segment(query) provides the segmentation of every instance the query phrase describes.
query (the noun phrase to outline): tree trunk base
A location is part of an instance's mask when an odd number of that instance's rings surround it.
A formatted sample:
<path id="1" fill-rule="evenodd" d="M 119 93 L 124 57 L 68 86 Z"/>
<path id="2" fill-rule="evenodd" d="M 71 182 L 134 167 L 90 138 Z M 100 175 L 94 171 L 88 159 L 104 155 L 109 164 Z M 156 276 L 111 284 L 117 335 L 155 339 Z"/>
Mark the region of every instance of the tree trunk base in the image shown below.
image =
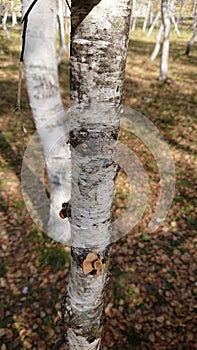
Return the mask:
<path id="1" fill-rule="evenodd" d="M 159 77 L 158 80 L 162 82 L 167 84 L 171 84 L 172 83 L 172 79 L 171 79 L 168 77 Z"/>

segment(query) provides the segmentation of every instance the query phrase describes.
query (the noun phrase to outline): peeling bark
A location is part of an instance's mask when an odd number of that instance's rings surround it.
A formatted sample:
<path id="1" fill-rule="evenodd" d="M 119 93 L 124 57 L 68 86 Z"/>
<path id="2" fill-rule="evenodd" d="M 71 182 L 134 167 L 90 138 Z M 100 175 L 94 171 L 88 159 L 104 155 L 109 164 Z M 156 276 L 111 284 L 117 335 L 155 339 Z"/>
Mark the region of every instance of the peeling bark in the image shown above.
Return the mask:
<path id="1" fill-rule="evenodd" d="M 80 3 L 74 0 L 72 4 L 71 63 L 71 128 L 70 137 L 72 168 L 71 213 L 70 219 L 72 240 L 72 259 L 69 283 L 67 293 L 63 307 L 64 319 L 68 326 L 67 333 L 70 349 L 91 350 L 100 349 L 102 326 L 103 304 L 103 291 L 108 278 L 107 268 L 110 249 L 111 217 L 111 208 L 114 195 L 114 180 L 118 169 L 116 148 L 122 99 L 122 95 L 130 21 L 130 15 L 131 5 L 130 0 L 81 1 Z M 85 268 L 85 262 L 89 262 L 90 256 L 96 258 L 91 262 L 94 268 L 87 274 Z"/>

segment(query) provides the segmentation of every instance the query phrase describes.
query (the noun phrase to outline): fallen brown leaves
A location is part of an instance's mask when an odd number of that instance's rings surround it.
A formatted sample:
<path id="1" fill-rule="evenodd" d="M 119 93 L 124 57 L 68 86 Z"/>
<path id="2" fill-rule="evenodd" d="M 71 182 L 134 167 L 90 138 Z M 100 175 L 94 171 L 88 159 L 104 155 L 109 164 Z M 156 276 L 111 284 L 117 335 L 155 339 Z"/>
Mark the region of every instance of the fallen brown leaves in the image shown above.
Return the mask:
<path id="1" fill-rule="evenodd" d="M 154 235 L 146 234 L 146 228 L 158 197 L 159 189 L 159 177 L 155 163 L 149 152 L 139 142 L 123 132 L 122 141 L 136 153 L 146 170 L 150 180 L 151 193 L 145 215 L 131 234 L 114 244 L 111 261 L 111 278 L 106 290 L 105 301 L 106 323 L 103 336 L 103 349 L 124 350 L 197 350 L 197 336 L 196 332 L 197 316 L 196 254 L 195 167 L 196 158 L 195 149 L 195 119 L 197 112 L 197 106 L 195 100 L 197 83 L 193 80 L 195 55 L 188 60 L 182 56 L 171 63 L 171 74 L 177 79 L 169 86 L 164 86 L 155 79 L 158 73 L 154 65 L 150 64 L 146 55 L 149 48 L 141 38 L 141 31 L 138 40 L 131 42 L 125 85 L 125 103 L 147 115 L 159 128 L 170 145 L 176 168 L 176 189 L 174 201 L 167 218 Z M 9 47 L 6 40 L 3 45 L 6 49 L 3 56 L 7 69 L 3 75 L 0 106 L 2 118 L 0 122 L 2 131 L 1 146 L 2 152 L 0 160 L 1 164 L 0 181 L 1 188 L 0 209 L 1 230 L 0 267 L 0 350 L 38 350 L 51 349 L 57 339 L 61 337 L 64 329 L 60 321 L 56 326 L 57 316 L 67 284 L 69 269 L 69 250 L 54 243 L 35 227 L 25 208 L 20 190 L 21 145 L 20 126 L 13 111 L 17 86 L 17 68 L 13 64 L 17 59 L 19 32 L 15 31 L 15 39 Z M 125 174 L 121 173 L 117 179 L 117 189 L 113 209 L 114 219 L 122 214 L 127 205 L 129 197 L 129 183 Z M 25 90 L 23 96 L 24 105 L 23 110 L 25 127 L 30 134 L 34 132 Z M 65 70 L 69 68 L 67 63 L 60 68 L 60 80 L 65 84 Z M 176 51 L 181 51 L 185 44 L 176 44 Z M 9 84 L 12 76 L 16 84 Z M 68 92 L 63 100 L 68 102 Z"/>

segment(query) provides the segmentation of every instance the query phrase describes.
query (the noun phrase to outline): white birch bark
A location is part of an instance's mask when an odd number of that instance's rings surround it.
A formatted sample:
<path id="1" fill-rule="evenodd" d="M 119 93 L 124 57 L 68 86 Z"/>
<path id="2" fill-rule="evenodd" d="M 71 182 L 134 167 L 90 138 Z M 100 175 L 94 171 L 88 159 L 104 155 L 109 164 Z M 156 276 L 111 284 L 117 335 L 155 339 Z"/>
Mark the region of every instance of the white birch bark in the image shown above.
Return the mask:
<path id="1" fill-rule="evenodd" d="M 161 9 L 162 19 L 164 30 L 163 40 L 162 47 L 161 59 L 160 64 L 160 80 L 166 80 L 167 78 L 168 69 L 169 49 L 169 40 L 171 23 L 170 19 L 169 6 L 169 0 L 162 0 L 161 3 Z"/>
<path id="2" fill-rule="evenodd" d="M 134 16 L 132 20 L 132 22 L 131 31 L 135 31 L 137 19 L 137 16 Z"/>
<path id="3" fill-rule="evenodd" d="M 152 54 L 151 55 L 150 59 L 152 60 L 150 61 L 154 61 L 156 58 L 159 52 L 161 44 L 161 40 L 164 28 L 163 24 L 162 23 L 157 34 L 156 38 L 155 47 Z"/>
<path id="4" fill-rule="evenodd" d="M 65 35 L 64 18 L 64 8 L 65 4 L 64 4 L 63 0 L 58 0 L 58 10 L 57 17 L 59 32 L 59 48 L 58 61 L 58 65 L 61 63 L 63 54 L 65 52 L 69 53 L 68 52 L 65 40 Z"/>
<path id="5" fill-rule="evenodd" d="M 6 22 L 7 24 L 8 10 L 8 3 L 6 2 L 4 6 L 4 9 L 2 19 L 2 27 L 8 39 L 10 39 L 10 35 L 8 29 L 7 30 L 7 26 Z"/>
<path id="6" fill-rule="evenodd" d="M 186 1 L 182 0 L 181 0 L 181 4 L 177 17 L 177 26 L 179 26 L 179 23 L 182 17 L 183 10 L 185 5 L 185 3 L 187 0 Z"/>
<path id="7" fill-rule="evenodd" d="M 150 27 L 152 25 L 153 21 L 153 3 L 151 0 L 150 14 Z"/>
<path id="8" fill-rule="evenodd" d="M 143 27 L 142 31 L 145 32 L 146 30 L 147 25 L 150 14 L 151 6 L 151 1 L 153 0 L 148 0 L 147 9 L 146 15 L 144 20 Z"/>
<path id="9" fill-rule="evenodd" d="M 174 25 L 174 29 L 176 33 L 180 38 L 180 35 L 181 37 L 180 32 L 178 28 L 178 23 L 176 22 L 175 15 L 174 15 L 176 10 L 176 6 L 177 4 L 176 0 L 170 0 L 168 5 L 169 9 L 169 13 L 170 19 L 173 25 Z"/>
<path id="10" fill-rule="evenodd" d="M 12 26 L 15 26 L 17 23 L 17 17 L 15 11 L 15 5 L 14 1 L 11 1 L 11 7 L 12 21 Z"/>
<path id="11" fill-rule="evenodd" d="M 132 4 L 131 17 L 131 31 L 134 31 L 135 30 L 136 22 L 136 17 L 135 13 L 136 7 L 136 0 L 132 0 Z"/>
<path id="12" fill-rule="evenodd" d="M 56 54 L 56 31 L 57 11 L 56 0 L 46 0 L 44 1 L 38 1 L 29 14 L 24 58 L 26 79 L 31 108 L 38 133 L 42 142 L 47 167 L 47 171 L 50 184 L 50 199 L 51 203 L 50 210 L 50 216 L 48 230 L 48 235 L 57 241 L 66 244 L 70 237 L 70 227 L 68 219 L 62 220 L 58 214 L 61 208 L 63 202 L 67 202 L 70 198 L 70 156 L 68 146 L 63 138 L 59 139 L 61 135 L 68 133 L 68 118 L 63 107 L 59 90 Z M 31 0 L 22 0 L 22 9 L 23 17 L 32 1 Z"/>
<path id="13" fill-rule="evenodd" d="M 107 270 L 105 266 L 107 262 L 109 254 L 111 214 L 111 208 L 114 195 L 114 182 L 117 172 L 117 156 L 116 147 L 118 134 L 125 66 L 129 32 L 131 4 L 130 0 L 109 0 L 81 1 L 73 0 L 72 5 L 71 77 L 71 129 L 70 136 L 72 167 L 72 184 L 71 207 L 72 259 L 69 283 L 64 308 L 64 319 L 68 326 L 67 332 L 70 350 L 100 350 L 102 325 L 103 301 L 103 291 L 107 278 Z M 97 257 L 92 273 L 85 273 L 85 264 L 90 253 Z M 100 271 L 95 265 L 100 263 Z"/>
<path id="14" fill-rule="evenodd" d="M 151 36 L 152 32 L 158 21 L 161 15 L 161 11 L 159 11 L 156 16 L 150 28 L 149 29 L 148 34 L 148 38 Z"/>
<path id="15" fill-rule="evenodd" d="M 68 6 L 69 5 L 65 6 L 65 38 L 66 46 L 66 50 L 68 53 L 69 56 L 70 54 L 70 40 L 71 24 L 71 17 L 70 10 Z"/>
<path id="16" fill-rule="evenodd" d="M 178 28 L 178 25 L 175 19 L 175 17 L 173 13 L 171 13 L 171 20 L 174 25 L 174 29 L 176 33 L 179 37 L 181 36 L 180 32 Z"/>

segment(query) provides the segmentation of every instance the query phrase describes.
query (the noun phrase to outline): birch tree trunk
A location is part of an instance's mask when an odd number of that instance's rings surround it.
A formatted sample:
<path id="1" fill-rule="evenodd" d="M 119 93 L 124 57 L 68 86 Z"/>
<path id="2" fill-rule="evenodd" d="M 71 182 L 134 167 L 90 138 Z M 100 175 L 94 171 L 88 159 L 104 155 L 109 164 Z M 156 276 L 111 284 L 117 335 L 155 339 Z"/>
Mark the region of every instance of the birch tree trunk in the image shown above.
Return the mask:
<path id="1" fill-rule="evenodd" d="M 175 17 L 173 13 L 171 13 L 171 17 L 170 17 L 172 22 L 174 25 L 174 29 L 178 36 L 180 37 L 181 35 L 179 30 L 178 25 L 175 19 Z"/>
<path id="2" fill-rule="evenodd" d="M 8 29 L 7 30 L 7 26 L 6 22 L 7 24 L 8 12 L 8 3 L 6 2 L 4 6 L 4 9 L 2 17 L 2 27 L 7 37 L 7 39 L 10 39 L 10 35 Z"/>
<path id="3" fill-rule="evenodd" d="M 150 14 L 151 6 L 151 0 L 148 0 L 147 9 L 146 15 L 144 20 L 143 27 L 142 31 L 145 32 L 146 30 L 147 25 Z"/>
<path id="4" fill-rule="evenodd" d="M 17 17 L 15 11 L 15 5 L 14 1 L 11 1 L 11 7 L 12 21 L 12 26 L 15 26 L 17 23 Z"/>
<path id="5" fill-rule="evenodd" d="M 162 19 L 164 31 L 163 40 L 161 57 L 160 66 L 160 80 L 162 80 L 166 81 L 168 77 L 167 78 L 168 70 L 169 48 L 169 39 L 171 23 L 169 9 L 169 0 L 162 0 L 161 3 L 161 9 Z"/>
<path id="6" fill-rule="evenodd" d="M 186 51 L 186 55 L 189 56 L 191 49 L 194 43 L 195 39 L 197 35 L 197 27 L 194 31 L 194 32 L 187 46 Z"/>
<path id="7" fill-rule="evenodd" d="M 153 61 L 156 59 L 156 58 L 159 52 L 161 44 L 161 40 L 164 28 L 163 24 L 162 23 L 157 34 L 156 39 L 155 47 L 153 52 L 150 58 L 152 62 Z"/>
<path id="8" fill-rule="evenodd" d="M 67 334 L 70 350 L 100 350 L 102 325 L 103 301 L 103 292 L 107 279 L 107 270 L 106 266 L 108 262 L 110 241 L 111 208 L 114 195 L 114 181 L 118 169 L 116 148 L 121 108 L 123 84 L 129 33 L 131 5 L 130 0 L 85 0 L 81 1 L 73 0 L 71 14 L 72 21 L 71 44 L 71 129 L 70 136 L 72 168 L 71 215 L 70 219 L 72 238 L 72 261 L 68 288 L 63 307 L 64 320 L 68 326 Z"/>
<path id="9" fill-rule="evenodd" d="M 67 50 L 70 55 L 70 40 L 71 24 L 71 17 L 70 10 L 67 5 L 65 8 L 65 28 L 66 42 Z"/>
<path id="10" fill-rule="evenodd" d="M 191 49 L 194 43 L 195 39 L 197 35 L 197 17 L 196 17 L 194 25 L 194 31 L 190 40 L 186 48 L 186 50 L 185 54 L 188 56 L 189 56 Z"/>
<path id="11" fill-rule="evenodd" d="M 64 8 L 65 4 L 64 4 L 63 0 L 58 0 L 58 10 L 57 17 L 59 32 L 59 50 L 58 61 L 58 65 L 61 63 L 63 54 L 65 52 L 69 53 L 69 49 L 68 51 L 67 48 L 65 40 L 65 34 L 64 17 Z"/>
<path id="12" fill-rule="evenodd" d="M 132 0 L 132 4 L 131 17 L 131 31 L 134 31 L 135 29 L 137 17 L 136 16 L 136 0 Z"/>
<path id="13" fill-rule="evenodd" d="M 148 38 L 151 36 L 152 32 L 158 21 L 161 15 L 161 11 L 159 11 L 156 16 L 150 28 L 149 29 L 148 34 Z"/>
<path id="14" fill-rule="evenodd" d="M 70 157 L 68 145 L 65 144 L 65 139 L 59 136 L 68 133 L 68 118 L 63 107 L 59 90 L 56 51 L 56 35 L 57 13 L 57 7 L 56 0 L 46 0 L 37 2 L 29 14 L 26 38 L 26 43 L 24 59 L 28 94 L 35 124 L 43 146 L 50 186 L 50 199 L 51 203 L 50 210 L 50 216 L 48 229 L 48 233 L 50 237 L 65 244 L 68 243 L 70 236 L 70 227 L 68 219 L 62 220 L 58 214 L 61 208 L 63 202 L 67 202 L 70 198 Z M 22 0 L 22 9 L 23 17 L 32 2 L 31 0 Z"/>

